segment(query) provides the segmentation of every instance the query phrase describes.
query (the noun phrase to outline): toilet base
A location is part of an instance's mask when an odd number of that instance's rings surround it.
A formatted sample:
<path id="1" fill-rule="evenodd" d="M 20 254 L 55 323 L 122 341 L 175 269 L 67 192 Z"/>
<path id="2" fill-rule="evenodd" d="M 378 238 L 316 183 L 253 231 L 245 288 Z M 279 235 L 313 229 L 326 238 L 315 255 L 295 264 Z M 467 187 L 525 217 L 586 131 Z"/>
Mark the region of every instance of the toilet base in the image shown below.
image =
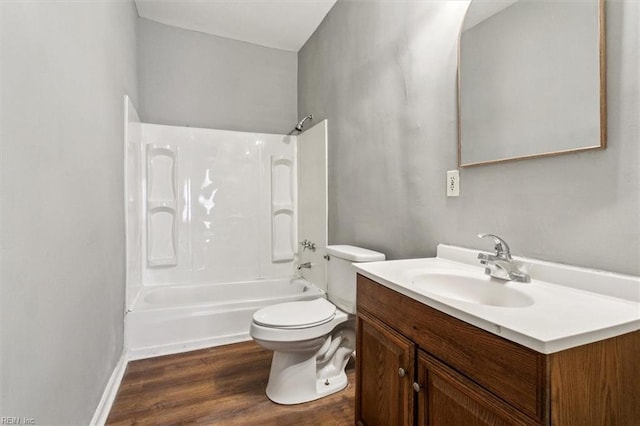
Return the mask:
<path id="1" fill-rule="evenodd" d="M 348 386 L 347 376 L 344 370 L 332 377 L 324 378 L 308 379 L 316 376 L 316 359 L 314 355 L 303 360 L 305 354 L 274 352 L 269 379 L 266 390 L 267 398 L 276 403 L 286 405 L 298 404 L 312 401 L 342 390 Z"/>
<path id="2" fill-rule="evenodd" d="M 336 376 L 326 379 L 318 379 L 316 384 L 317 394 L 317 398 L 321 398 L 323 397 L 342 390 L 346 388 L 348 384 L 347 374 L 343 371 L 342 373 Z"/>
<path id="3" fill-rule="evenodd" d="M 323 339 L 316 339 L 306 342 L 307 351 L 300 351 L 300 341 L 296 345 L 297 351 L 274 351 L 269 379 L 266 390 L 267 397 L 274 402 L 285 405 L 298 404 L 318 399 L 342 390 L 349 384 L 345 371 L 345 367 L 353 352 L 355 344 L 355 331 L 350 327 L 338 327 L 333 334 Z"/>

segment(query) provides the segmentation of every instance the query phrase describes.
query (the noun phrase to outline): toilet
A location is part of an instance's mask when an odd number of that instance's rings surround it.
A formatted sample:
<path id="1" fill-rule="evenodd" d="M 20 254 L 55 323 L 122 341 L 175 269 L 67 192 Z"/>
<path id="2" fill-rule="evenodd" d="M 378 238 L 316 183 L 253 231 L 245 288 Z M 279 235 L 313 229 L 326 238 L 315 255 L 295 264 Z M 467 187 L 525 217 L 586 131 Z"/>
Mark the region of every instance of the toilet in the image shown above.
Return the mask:
<path id="1" fill-rule="evenodd" d="M 379 261 L 385 260 L 385 254 L 349 245 L 327 246 L 328 261 L 327 274 L 328 299 L 320 298 L 308 301 L 300 301 L 277 304 L 260 309 L 254 314 L 250 329 L 251 337 L 263 347 L 274 352 L 266 392 L 269 399 L 280 404 L 297 404 L 318 399 L 344 389 L 348 385 L 345 367 L 355 348 L 356 276 L 352 263 Z"/>

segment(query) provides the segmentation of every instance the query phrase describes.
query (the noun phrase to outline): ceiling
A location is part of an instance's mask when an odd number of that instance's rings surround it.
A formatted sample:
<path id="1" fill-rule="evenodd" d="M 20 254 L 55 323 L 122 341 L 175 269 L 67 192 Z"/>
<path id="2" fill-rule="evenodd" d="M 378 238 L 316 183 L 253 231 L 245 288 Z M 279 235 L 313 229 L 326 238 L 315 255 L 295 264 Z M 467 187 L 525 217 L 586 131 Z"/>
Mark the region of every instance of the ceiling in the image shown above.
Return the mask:
<path id="1" fill-rule="evenodd" d="M 169 25 L 268 47 L 297 52 L 304 45 L 337 0 L 135 0 L 140 17 Z"/>

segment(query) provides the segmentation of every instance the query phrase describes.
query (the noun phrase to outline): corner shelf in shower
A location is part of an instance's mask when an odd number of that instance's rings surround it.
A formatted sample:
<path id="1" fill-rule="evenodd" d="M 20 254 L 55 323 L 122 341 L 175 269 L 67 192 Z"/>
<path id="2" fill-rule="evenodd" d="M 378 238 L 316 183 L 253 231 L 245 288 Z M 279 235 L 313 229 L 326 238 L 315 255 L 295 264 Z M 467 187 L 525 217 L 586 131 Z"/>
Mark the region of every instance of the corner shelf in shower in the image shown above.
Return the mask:
<path id="1" fill-rule="evenodd" d="M 178 264 L 177 251 L 177 176 L 177 147 L 172 145 L 166 145 L 148 144 L 147 149 L 147 245 L 147 266 L 152 267 L 163 267 L 174 266 Z"/>
<path id="2" fill-rule="evenodd" d="M 294 165 L 292 157 L 279 155 L 273 155 L 271 158 L 271 225 L 272 230 L 271 241 L 271 255 L 273 263 L 289 262 L 294 260 L 295 248 L 294 194 L 295 190 L 293 168 Z"/>

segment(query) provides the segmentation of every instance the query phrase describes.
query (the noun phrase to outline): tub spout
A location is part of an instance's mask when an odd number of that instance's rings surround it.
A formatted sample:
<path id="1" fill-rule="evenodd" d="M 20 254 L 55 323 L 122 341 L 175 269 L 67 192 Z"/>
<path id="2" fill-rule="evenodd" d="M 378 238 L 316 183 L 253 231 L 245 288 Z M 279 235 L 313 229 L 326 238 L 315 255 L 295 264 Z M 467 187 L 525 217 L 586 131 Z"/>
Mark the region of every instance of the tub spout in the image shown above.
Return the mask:
<path id="1" fill-rule="evenodd" d="M 297 266 L 297 270 L 300 270 L 304 268 L 307 269 L 311 269 L 312 265 L 311 266 L 311 262 L 307 262 L 305 263 L 300 264 Z"/>

